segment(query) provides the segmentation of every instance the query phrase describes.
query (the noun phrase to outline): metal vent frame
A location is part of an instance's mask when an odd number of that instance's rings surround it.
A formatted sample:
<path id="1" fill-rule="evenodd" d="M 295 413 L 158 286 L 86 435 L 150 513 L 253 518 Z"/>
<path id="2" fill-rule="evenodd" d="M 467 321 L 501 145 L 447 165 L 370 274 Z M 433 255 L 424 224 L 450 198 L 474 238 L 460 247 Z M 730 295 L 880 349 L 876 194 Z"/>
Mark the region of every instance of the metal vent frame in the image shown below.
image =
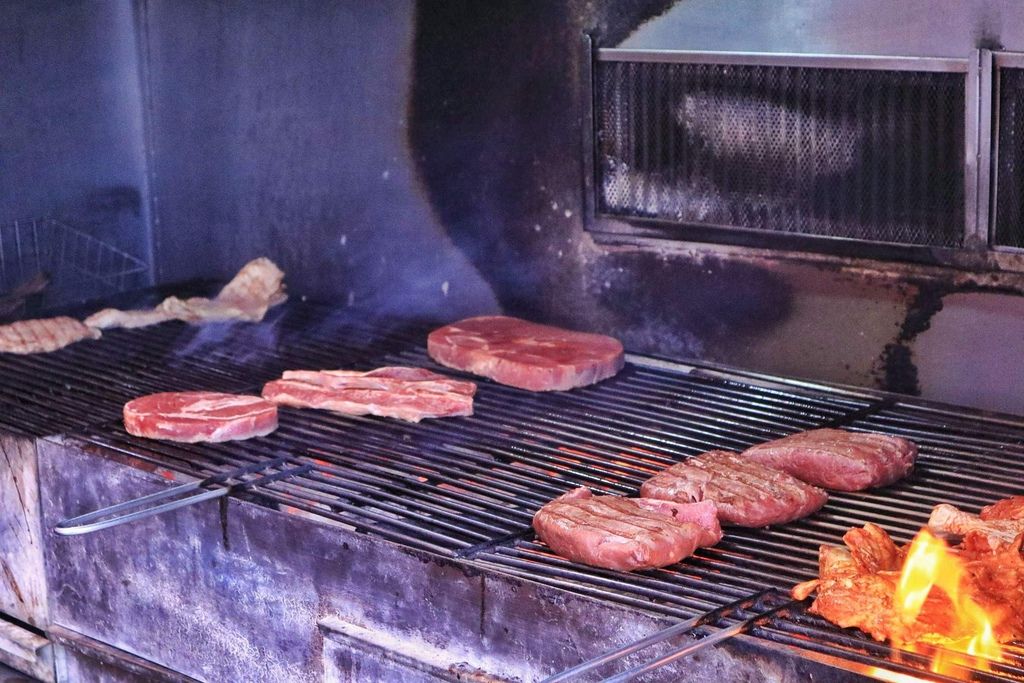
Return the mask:
<path id="1" fill-rule="evenodd" d="M 995 186 L 994 173 L 997 94 L 993 84 L 995 63 L 1011 63 L 1024 69 L 1024 54 L 995 53 L 980 49 L 965 58 L 753 53 L 595 48 L 589 36 L 583 36 L 582 76 L 584 103 L 582 112 L 583 150 L 584 227 L 598 243 L 651 245 L 653 240 L 687 244 L 702 243 L 737 249 L 771 250 L 782 255 L 811 252 L 823 257 L 853 258 L 941 266 L 973 271 L 1002 271 L 1024 272 L 1024 249 L 996 246 L 994 219 Z M 595 64 L 599 62 L 643 62 L 724 65 L 802 67 L 828 69 L 938 72 L 964 74 L 964 207 L 962 247 L 920 246 L 846 238 L 768 231 L 731 226 L 678 222 L 655 218 L 626 217 L 600 212 L 598 194 Z"/>

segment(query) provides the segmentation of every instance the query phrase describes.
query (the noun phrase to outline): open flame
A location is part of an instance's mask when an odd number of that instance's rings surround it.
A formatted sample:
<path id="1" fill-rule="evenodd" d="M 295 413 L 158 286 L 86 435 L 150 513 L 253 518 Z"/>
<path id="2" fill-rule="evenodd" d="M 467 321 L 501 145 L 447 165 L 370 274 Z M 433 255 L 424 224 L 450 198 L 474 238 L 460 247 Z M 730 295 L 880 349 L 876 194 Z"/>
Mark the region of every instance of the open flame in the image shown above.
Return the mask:
<path id="1" fill-rule="evenodd" d="M 942 541 L 925 528 L 918 533 L 910 547 L 903 565 L 893 604 L 898 611 L 906 633 L 914 633 L 913 627 L 929 601 L 948 614 L 949 622 L 941 634 L 927 633 L 907 642 L 893 642 L 896 646 L 915 652 L 922 652 L 927 645 L 940 646 L 930 666 L 933 672 L 947 674 L 954 673 L 957 665 L 966 665 L 988 672 L 990 661 L 1001 661 L 1002 649 L 994 633 L 993 617 L 964 589 L 965 568 L 961 558 Z M 958 652 L 968 656 L 963 657 L 952 654 Z"/>

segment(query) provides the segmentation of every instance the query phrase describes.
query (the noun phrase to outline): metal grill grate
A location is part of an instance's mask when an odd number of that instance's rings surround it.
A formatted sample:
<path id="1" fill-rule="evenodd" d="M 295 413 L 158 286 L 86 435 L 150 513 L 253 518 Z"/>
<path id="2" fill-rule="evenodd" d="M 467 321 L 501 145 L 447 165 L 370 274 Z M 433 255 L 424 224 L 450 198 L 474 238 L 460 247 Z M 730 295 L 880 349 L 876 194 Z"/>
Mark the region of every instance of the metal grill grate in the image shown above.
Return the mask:
<path id="1" fill-rule="evenodd" d="M 998 102 L 999 114 L 997 134 L 996 183 L 996 196 L 994 238 L 996 245 L 1024 248 L 1024 69 L 1004 67 L 998 70 Z"/>
<path id="2" fill-rule="evenodd" d="M 237 443 L 189 445 L 139 439 L 124 433 L 118 418 L 124 400 L 157 390 L 207 388 L 254 392 L 283 369 L 330 367 L 367 368 L 394 363 L 431 366 L 423 347 L 428 326 L 343 316 L 323 307 L 287 303 L 262 325 L 241 324 L 198 328 L 172 323 L 140 330 L 121 330 L 52 354 L 25 357 L 0 355 L 0 400 L 3 424 L 39 434 L 75 433 L 94 448 L 123 454 L 159 469 L 201 477 L 285 455 L 314 470 L 240 495 L 263 505 L 458 558 L 476 566 L 670 617 L 690 617 L 768 587 L 787 588 L 816 574 L 818 544 L 838 542 L 848 527 L 874 521 L 906 541 L 926 519 L 933 504 L 950 501 L 970 510 L 1018 491 L 1024 468 L 1024 422 L 897 403 L 873 395 L 811 388 L 634 358 L 616 378 L 568 393 L 536 394 L 481 381 L 474 416 L 417 424 L 282 408 L 280 429 L 268 437 Z M 728 529 L 723 542 L 680 564 L 658 570 L 628 574 L 584 567 L 552 555 L 530 532 L 531 517 L 540 505 L 574 486 L 587 485 L 600 492 L 634 495 L 646 476 L 672 462 L 714 448 L 740 449 L 757 442 L 815 426 L 844 425 L 912 437 L 921 447 L 920 465 L 908 479 L 880 491 L 833 495 L 826 507 L 808 519 L 766 530 Z M 920 673 L 920 661 L 892 662 L 892 648 L 798 611 L 755 629 L 754 638 L 851 670 L 871 666 Z M 1005 672 L 1024 675 L 1023 661 L 1015 657 Z"/>
<path id="3" fill-rule="evenodd" d="M 597 211 L 610 216 L 666 221 L 682 225 L 733 228 L 912 245 L 960 247 L 964 228 L 964 76 L 956 73 L 841 69 L 734 64 L 600 61 L 595 64 L 595 128 Z"/>

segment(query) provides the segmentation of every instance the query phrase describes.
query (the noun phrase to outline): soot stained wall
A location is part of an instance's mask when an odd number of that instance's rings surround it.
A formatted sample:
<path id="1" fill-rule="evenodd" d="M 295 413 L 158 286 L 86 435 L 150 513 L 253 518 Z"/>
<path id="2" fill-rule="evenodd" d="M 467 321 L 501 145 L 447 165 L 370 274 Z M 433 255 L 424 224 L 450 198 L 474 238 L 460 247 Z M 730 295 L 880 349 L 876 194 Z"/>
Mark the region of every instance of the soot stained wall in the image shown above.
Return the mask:
<path id="1" fill-rule="evenodd" d="M 172 281 L 200 276 L 228 277 L 246 260 L 264 254 L 276 260 L 286 272 L 292 293 L 392 312 L 439 316 L 495 311 L 491 288 L 450 240 L 422 192 L 406 141 L 415 7 L 404 0 L 341 3 L 297 2 L 220 3 L 153 1 L 143 2 L 150 57 L 148 79 L 152 89 L 158 279 Z"/>
<path id="2" fill-rule="evenodd" d="M 691 42 L 727 32 L 740 18 L 706 2 L 657 0 L 624 2 L 398 1 L 329 5 L 313 2 L 239 4 L 140 0 L 151 102 L 155 244 L 159 280 L 169 282 L 199 275 L 226 277 L 248 258 L 265 253 L 283 264 L 293 294 L 443 318 L 500 310 L 544 321 L 617 334 L 634 351 L 713 360 L 775 373 L 924 393 L 926 397 L 1024 413 L 1024 398 L 1011 390 L 1013 374 L 995 340 L 1024 339 L 1021 323 L 1011 316 L 974 316 L 981 293 L 958 304 L 956 324 L 944 324 L 942 306 L 927 307 L 936 323 L 922 322 L 919 303 L 937 298 L 882 266 L 877 272 L 704 249 L 648 249 L 596 245 L 582 226 L 580 34 L 588 31 L 603 45 L 631 44 L 645 35 Z M 739 32 L 752 47 L 764 43 L 768 31 L 783 28 L 798 39 L 872 17 L 841 2 L 812 14 L 821 25 L 810 31 L 803 3 L 750 0 L 743 7 L 770 18 Z M 973 356 L 994 384 L 965 387 L 938 361 L 962 350 L 964 319 L 999 332 L 972 336 Z M 1004 2 L 994 14 L 977 2 L 978 22 L 962 22 L 967 41 L 990 40 L 989 28 L 1009 22 Z M 739 37 L 728 48 L 744 49 Z"/>

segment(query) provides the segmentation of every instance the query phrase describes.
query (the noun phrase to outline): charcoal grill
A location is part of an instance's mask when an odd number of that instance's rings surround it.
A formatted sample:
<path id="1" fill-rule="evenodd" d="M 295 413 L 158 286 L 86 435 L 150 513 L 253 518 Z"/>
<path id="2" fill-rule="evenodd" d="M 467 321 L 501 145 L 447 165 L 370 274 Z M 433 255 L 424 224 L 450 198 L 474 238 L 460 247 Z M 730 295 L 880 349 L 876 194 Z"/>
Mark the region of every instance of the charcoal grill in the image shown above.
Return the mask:
<path id="1" fill-rule="evenodd" d="M 288 455 L 289 462 L 312 466 L 303 474 L 232 494 L 246 505 L 283 511 L 303 530 L 325 525 L 345 538 L 379 539 L 457 568 L 467 576 L 502 577 L 535 587 L 547 600 L 610 604 L 660 624 L 690 618 L 769 588 L 781 591 L 816 575 L 818 544 L 837 543 L 848 528 L 871 521 L 882 525 L 899 541 L 909 540 L 939 501 L 971 509 L 1018 492 L 1024 449 L 1024 420 L 972 412 L 862 390 L 814 385 L 716 367 L 633 356 L 617 378 L 567 393 L 535 394 L 482 381 L 473 417 L 413 424 L 283 408 L 279 430 L 266 438 L 227 444 L 177 444 L 139 439 L 124 432 L 119 417 L 122 402 L 140 393 L 187 388 L 252 392 L 287 368 L 370 368 L 390 363 L 434 367 L 423 348 L 429 323 L 387 320 L 310 304 L 290 303 L 276 310 L 265 323 L 193 327 L 173 322 L 141 330 L 110 330 L 101 341 L 81 343 L 55 354 L 0 358 L 0 392 L 5 428 L 28 437 L 41 437 L 41 485 L 53 497 L 43 501 L 45 529 L 64 518 L 145 493 L 156 485 L 123 473 L 139 469 L 155 473 L 155 480 L 191 481 Z M 792 432 L 824 425 L 876 431 L 912 438 L 921 448 L 919 465 L 908 479 L 879 491 L 834 494 L 824 509 L 807 519 L 767 530 L 729 529 L 721 543 L 669 568 L 629 574 L 585 567 L 556 557 L 534 537 L 529 524 L 538 506 L 565 491 L 584 484 L 601 493 L 635 495 L 641 482 L 661 467 L 712 448 L 737 449 Z M 90 598 L 88 581 L 103 595 L 122 570 L 126 580 L 144 581 L 137 568 L 114 562 L 114 568 L 78 567 L 69 558 L 106 557 L 129 538 L 183 534 L 177 543 L 198 543 L 178 512 L 164 521 L 144 520 L 85 539 L 44 535 L 51 585 L 64 585 L 66 594 L 53 606 L 56 624 L 104 640 L 103 619 L 116 624 L 129 617 L 112 613 L 124 598 Z M 899 673 L 944 680 L 927 672 L 926 657 L 896 651 L 855 631 L 836 628 L 797 605 L 756 625 L 739 639 L 759 649 L 882 679 Z M 550 661 L 528 659 L 520 673 L 526 678 L 542 676 L 606 649 L 612 642 L 577 634 L 577 650 Z M 1024 674 L 1024 650 L 1012 647 L 1007 661 L 989 672 L 963 671 L 981 681 Z M 704 634 L 757 615 L 754 604 L 698 631 Z M 117 645 L 151 660 L 162 656 L 129 637 Z M 171 654 L 161 664 L 201 676 Z M 87 474 L 102 460 L 103 478 Z M 201 506 L 194 513 L 202 520 L 212 514 Z M 180 562 L 157 554 L 149 562 Z"/>

